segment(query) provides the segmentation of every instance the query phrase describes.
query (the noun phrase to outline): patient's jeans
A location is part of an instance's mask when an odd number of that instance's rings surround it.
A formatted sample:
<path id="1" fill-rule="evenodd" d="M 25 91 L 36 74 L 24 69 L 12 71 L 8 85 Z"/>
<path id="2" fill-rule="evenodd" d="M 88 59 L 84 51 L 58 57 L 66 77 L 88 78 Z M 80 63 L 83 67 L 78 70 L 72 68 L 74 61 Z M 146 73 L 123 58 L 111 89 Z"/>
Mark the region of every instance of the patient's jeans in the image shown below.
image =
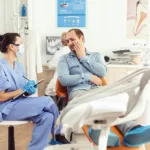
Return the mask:
<path id="1" fill-rule="evenodd" d="M 138 126 L 140 126 L 134 121 L 130 121 L 128 122 L 123 124 L 117 125 L 116 126 L 123 135 L 124 135 L 132 129 Z M 73 99 L 74 97 L 78 97 L 90 91 L 88 90 L 76 90 L 78 91 L 71 92 L 69 95 L 69 101 Z M 92 88 L 91 90 L 93 90 Z"/>

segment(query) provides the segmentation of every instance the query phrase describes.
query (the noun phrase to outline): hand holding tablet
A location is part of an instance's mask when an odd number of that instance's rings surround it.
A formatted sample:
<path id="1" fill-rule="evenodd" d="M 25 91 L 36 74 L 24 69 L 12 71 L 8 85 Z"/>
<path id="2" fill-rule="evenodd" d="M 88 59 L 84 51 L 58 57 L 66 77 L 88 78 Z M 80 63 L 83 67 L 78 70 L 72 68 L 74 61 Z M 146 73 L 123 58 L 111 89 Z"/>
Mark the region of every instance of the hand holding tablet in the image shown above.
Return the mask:
<path id="1" fill-rule="evenodd" d="M 26 89 L 25 91 L 24 91 L 20 94 L 12 99 L 15 100 L 21 97 L 22 96 L 29 96 L 31 94 L 27 93 Z M 34 87 L 36 87 L 36 86 L 44 81 L 44 79 L 39 80 L 36 84 L 35 82 Z"/>

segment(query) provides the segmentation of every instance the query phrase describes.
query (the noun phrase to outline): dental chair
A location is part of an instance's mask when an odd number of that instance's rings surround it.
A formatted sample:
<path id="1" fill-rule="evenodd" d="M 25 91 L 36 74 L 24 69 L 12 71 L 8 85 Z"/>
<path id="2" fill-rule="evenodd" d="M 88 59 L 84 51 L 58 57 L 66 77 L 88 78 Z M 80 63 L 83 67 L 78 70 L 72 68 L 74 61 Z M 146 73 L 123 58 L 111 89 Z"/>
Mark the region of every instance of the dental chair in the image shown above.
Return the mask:
<path id="1" fill-rule="evenodd" d="M 62 86 L 59 80 L 57 79 L 55 88 L 56 90 L 57 100 L 56 104 L 57 103 L 58 108 L 60 111 L 67 105 L 68 101 L 67 88 Z M 107 84 L 107 83 L 105 79 L 103 78 L 101 78 L 102 82 L 102 86 L 108 85 Z"/>
<path id="2" fill-rule="evenodd" d="M 146 89 L 147 84 L 150 78 L 150 69 L 140 69 L 137 71 L 112 84 L 109 85 L 102 88 L 99 88 L 82 96 L 75 98 L 70 102 L 67 105 L 63 110 L 61 114 L 59 119 L 62 123 L 64 128 L 62 132 L 65 136 L 71 143 L 75 143 L 79 135 L 78 131 L 82 128 L 83 132 L 87 137 L 90 143 L 84 144 L 70 144 L 58 146 L 54 146 L 54 150 L 71 149 L 71 150 L 76 149 L 80 149 L 85 148 L 86 150 L 90 148 L 90 149 L 109 150 L 144 150 L 145 148 L 144 146 L 133 148 L 125 147 L 122 142 L 123 141 L 123 137 L 119 131 L 113 126 L 124 123 L 129 121 L 138 119 L 143 114 L 145 106 L 146 99 L 145 95 Z M 119 136 L 121 144 L 119 147 L 107 148 L 107 141 L 110 129 L 111 128 L 113 132 Z M 99 142 L 98 147 L 93 143 L 88 134 L 89 125 L 90 126 L 95 129 L 101 129 L 101 134 L 99 138 Z M 58 96 L 66 96 L 67 94 L 62 92 L 67 90 L 62 88 L 61 83 L 59 88 L 61 92 L 60 93 L 57 91 Z M 140 75 L 140 81 L 134 78 Z M 56 88 L 58 87 L 59 81 L 57 81 Z M 50 150 L 50 146 L 44 150 Z M 106 86 L 106 81 L 105 84 Z"/>

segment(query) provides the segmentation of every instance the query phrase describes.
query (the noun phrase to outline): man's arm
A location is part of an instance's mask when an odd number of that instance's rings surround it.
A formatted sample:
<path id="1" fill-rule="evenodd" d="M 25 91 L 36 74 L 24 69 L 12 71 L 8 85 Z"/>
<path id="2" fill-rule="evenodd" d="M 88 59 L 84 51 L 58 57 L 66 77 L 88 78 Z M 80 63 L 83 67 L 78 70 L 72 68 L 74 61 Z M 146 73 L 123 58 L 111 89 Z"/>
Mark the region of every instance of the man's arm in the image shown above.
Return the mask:
<path id="1" fill-rule="evenodd" d="M 57 68 L 58 78 L 60 82 L 63 86 L 72 86 L 76 85 L 85 81 L 91 81 L 92 79 L 92 75 L 88 73 L 84 73 L 80 74 L 70 75 L 70 73 L 68 65 L 66 60 L 64 56 L 62 56 L 59 61 L 58 64 Z"/>
<path id="2" fill-rule="evenodd" d="M 102 78 L 103 77 L 106 75 L 107 71 L 107 67 L 105 63 L 104 57 L 98 53 L 96 53 L 92 56 L 95 57 L 91 59 L 91 58 L 87 56 L 83 56 L 80 60 L 80 61 L 83 65 L 85 67 L 93 74 L 97 76 Z"/>

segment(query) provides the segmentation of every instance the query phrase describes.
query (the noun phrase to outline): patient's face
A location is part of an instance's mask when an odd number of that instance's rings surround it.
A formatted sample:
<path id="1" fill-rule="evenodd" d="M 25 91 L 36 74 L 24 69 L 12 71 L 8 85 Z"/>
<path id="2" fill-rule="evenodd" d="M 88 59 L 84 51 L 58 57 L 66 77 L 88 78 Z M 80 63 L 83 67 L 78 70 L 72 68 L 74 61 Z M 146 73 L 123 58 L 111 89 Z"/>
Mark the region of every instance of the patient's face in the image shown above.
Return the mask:
<path id="1" fill-rule="evenodd" d="M 74 43 L 72 42 L 77 42 L 81 41 L 84 42 L 82 40 L 78 38 L 78 37 L 74 31 L 71 31 L 66 34 L 66 38 L 67 46 L 71 49 L 69 50 L 74 51 Z"/>

